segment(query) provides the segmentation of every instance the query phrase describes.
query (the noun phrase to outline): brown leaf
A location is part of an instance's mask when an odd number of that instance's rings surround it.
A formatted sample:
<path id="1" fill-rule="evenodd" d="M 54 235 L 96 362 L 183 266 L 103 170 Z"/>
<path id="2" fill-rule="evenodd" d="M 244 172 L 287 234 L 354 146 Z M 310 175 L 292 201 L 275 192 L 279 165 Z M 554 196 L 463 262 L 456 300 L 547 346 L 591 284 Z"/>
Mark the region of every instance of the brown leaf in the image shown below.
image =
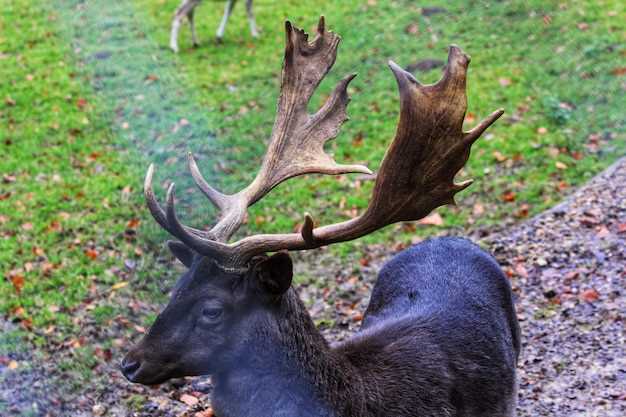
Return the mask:
<path id="1" fill-rule="evenodd" d="M 442 226 L 443 224 L 443 220 L 439 213 L 435 212 L 434 212 L 418 221 L 419 224 L 424 225 Z"/>
<path id="2" fill-rule="evenodd" d="M 523 278 L 527 278 L 528 277 L 528 273 L 523 263 L 517 263 L 515 266 L 515 273 L 519 276 Z"/>
<path id="3" fill-rule="evenodd" d="M 571 157 L 575 160 L 582 160 L 584 156 L 582 152 L 574 151 L 572 152 L 571 153 Z"/>
<path id="4" fill-rule="evenodd" d="M 16 181 L 16 176 L 8 174 L 3 174 L 3 179 L 2 177 L 3 183 L 12 183 Z"/>
<path id="5" fill-rule="evenodd" d="M 98 256 L 98 252 L 94 249 L 86 249 L 85 251 L 85 255 L 92 260 L 95 260 Z"/>
<path id="6" fill-rule="evenodd" d="M 516 198 L 516 193 L 512 191 L 506 191 L 508 192 L 504 192 L 501 196 L 501 199 L 506 202 L 514 202 Z"/>
<path id="7" fill-rule="evenodd" d="M 79 110 L 84 110 L 88 104 L 86 99 L 84 98 L 78 98 L 76 105 Z"/>
<path id="8" fill-rule="evenodd" d="M 363 142 L 363 136 L 364 138 L 363 132 L 359 132 L 353 137 L 352 142 L 352 146 L 357 147 L 358 147 L 362 146 Z"/>
<path id="9" fill-rule="evenodd" d="M 14 287 L 16 292 L 18 295 L 20 294 L 25 282 L 25 278 L 24 277 L 21 273 L 17 272 L 12 272 L 9 274 L 9 278 Z"/>
<path id="10" fill-rule="evenodd" d="M 502 153 L 498 151 L 494 151 L 493 153 L 493 157 L 499 162 L 503 162 L 507 160 L 508 158 L 502 154 Z"/>
<path id="11" fill-rule="evenodd" d="M 53 232 L 60 232 L 62 229 L 62 227 L 59 221 L 55 220 L 54 220 L 47 226 L 46 230 L 48 233 Z"/>
<path id="12" fill-rule="evenodd" d="M 140 220 L 136 218 L 132 218 L 134 219 L 129 220 L 127 224 L 127 228 L 131 229 L 135 229 L 139 226 L 140 222 Z"/>
<path id="13" fill-rule="evenodd" d="M 475 203 L 473 207 L 473 215 L 479 217 L 477 216 L 481 216 L 485 211 L 484 206 L 480 203 Z"/>
<path id="14" fill-rule="evenodd" d="M 596 237 L 602 239 L 607 237 L 611 235 L 610 231 L 609 230 L 606 226 L 600 226 L 600 227 L 596 234 Z"/>
<path id="15" fill-rule="evenodd" d="M 192 407 L 199 403 L 199 402 L 198 398 L 189 394 L 182 394 L 179 399 L 182 402 L 191 407 Z"/>
<path id="16" fill-rule="evenodd" d="M 567 169 L 567 165 L 559 161 L 556 161 L 555 164 L 556 168 L 562 170 L 563 170 Z"/>
<path id="17" fill-rule="evenodd" d="M 593 289 L 588 289 L 582 292 L 580 296 L 581 299 L 586 302 L 591 303 L 598 300 L 599 298 L 599 294 L 596 290 L 592 288 Z"/>
<path id="18" fill-rule="evenodd" d="M 616 76 L 621 76 L 626 75 L 626 67 L 617 67 L 619 68 L 614 68 L 610 73 Z"/>
<path id="19" fill-rule="evenodd" d="M 517 217 L 520 218 L 524 218 L 528 216 L 529 214 L 529 205 L 524 203 L 525 204 L 522 204 L 516 214 Z"/>
<path id="20" fill-rule="evenodd" d="M 29 222 L 21 224 L 21 228 L 24 230 L 29 231 L 33 229 L 33 224 Z"/>
<path id="21" fill-rule="evenodd" d="M 417 23 L 410 23 L 407 27 L 406 25 L 405 32 L 408 34 L 416 35 L 419 34 L 419 27 Z"/>

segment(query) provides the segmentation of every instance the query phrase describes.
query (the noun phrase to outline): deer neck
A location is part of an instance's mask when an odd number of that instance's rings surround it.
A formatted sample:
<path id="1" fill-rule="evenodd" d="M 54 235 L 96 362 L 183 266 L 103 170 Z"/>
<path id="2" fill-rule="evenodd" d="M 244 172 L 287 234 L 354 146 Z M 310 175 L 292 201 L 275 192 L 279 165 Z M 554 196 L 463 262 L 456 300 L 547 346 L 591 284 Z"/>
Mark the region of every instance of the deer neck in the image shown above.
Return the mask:
<path id="1" fill-rule="evenodd" d="M 233 356 L 231 368 L 214 376 L 215 389 L 213 401 L 218 417 L 235 417 L 255 415 L 262 409 L 269 415 L 313 417 L 358 416 L 362 414 L 354 411 L 354 407 L 361 409 L 364 402 L 361 380 L 347 360 L 331 348 L 313 323 L 305 307 L 294 290 L 289 290 L 285 295 L 277 313 L 273 315 L 270 323 L 259 323 L 255 329 L 255 340 L 247 340 L 248 347 Z"/>

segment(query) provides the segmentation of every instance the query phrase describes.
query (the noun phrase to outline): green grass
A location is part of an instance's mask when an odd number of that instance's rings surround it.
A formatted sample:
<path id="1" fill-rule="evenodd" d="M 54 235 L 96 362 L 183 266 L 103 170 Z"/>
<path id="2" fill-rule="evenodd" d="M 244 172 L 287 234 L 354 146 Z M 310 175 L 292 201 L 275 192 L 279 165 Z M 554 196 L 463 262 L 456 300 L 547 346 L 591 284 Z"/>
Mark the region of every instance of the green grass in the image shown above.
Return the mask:
<path id="1" fill-rule="evenodd" d="M 260 41 L 251 40 L 242 6 L 234 10 L 223 45 L 218 45 L 212 38 L 223 10 L 210 2 L 199 7 L 195 17 L 203 46 L 191 49 L 189 31 L 183 26 L 180 41 L 182 51 L 176 59 L 186 85 L 201 91 L 203 106 L 216 132 L 222 163 L 217 166 L 210 155 L 198 155 L 205 172 L 219 179 L 218 185 L 232 193 L 253 179 L 273 124 L 284 40 L 282 21 L 287 18 L 312 33 L 319 14 L 327 16 L 327 26 L 344 37 L 335 67 L 322 85 L 311 107 L 315 109 L 343 75 L 355 71 L 359 73 L 351 88 L 353 99 L 348 109 L 351 116 L 338 138 L 328 146 L 338 161 L 365 162 L 375 170 L 395 130 L 399 105 L 395 82 L 385 63 L 390 58 L 404 66 L 426 58 L 445 60 L 447 45 L 456 43 L 472 56 L 468 85 L 470 123 L 468 128 L 500 106 L 507 114 L 477 144 L 464 176 L 475 178 L 477 183 L 459 197 L 460 208 L 442 209 L 445 226 L 494 225 L 511 218 L 532 215 L 558 202 L 565 195 L 624 152 L 626 122 L 623 115 L 624 78 L 612 73 L 626 53 L 623 2 L 437 2 L 427 5 L 447 8 L 447 12 L 424 17 L 415 1 L 379 1 L 369 7 L 365 1 L 339 2 L 262 1 L 255 3 L 258 23 L 264 29 Z M 353 208 L 362 209 L 367 205 L 371 184 L 362 184 L 353 176 L 334 178 L 313 177 L 288 182 L 252 209 L 248 231 L 292 231 L 306 208 L 323 224 L 347 217 Z M 135 0 L 138 9 L 148 11 L 150 31 L 160 44 L 167 45 L 171 13 L 178 1 Z M 414 229 L 398 226 L 366 238 L 366 242 L 409 240 Z M 604 138 L 599 151 L 591 152 L 585 146 L 592 134 Z M 435 82 L 441 73 L 438 69 L 416 75 L 424 82 Z M 503 202 L 503 193 L 514 193 L 514 202 Z M 482 214 L 472 214 L 474 204 L 483 206 Z M 417 35 L 408 29 L 411 25 L 417 25 Z"/>
<path id="2" fill-rule="evenodd" d="M 80 76 L 69 45 L 59 34 L 57 15 L 51 10 L 28 1 L 7 2 L 3 4 L 0 16 L 0 53 L 0 98 L 2 173 L 0 208 L 1 219 L 0 262 L 3 278 L 0 282 L 0 311 L 37 335 L 40 342 L 51 337 L 62 339 L 75 332 L 81 326 L 72 320 L 80 306 L 85 307 L 95 296 L 121 280 L 115 271 L 125 259 L 137 260 L 142 246 L 135 237 L 133 223 L 145 214 L 138 194 L 139 182 L 104 118 L 99 98 Z M 104 307 L 86 315 L 102 319 L 110 307 Z M 108 303 L 115 305 L 115 296 Z"/>
<path id="3" fill-rule="evenodd" d="M 350 120 L 329 148 L 339 162 L 363 162 L 376 169 L 395 130 L 399 108 L 395 82 L 385 63 L 390 58 L 404 66 L 422 59 L 445 59 L 447 46 L 455 42 L 473 57 L 468 83 L 470 126 L 500 106 L 507 114 L 480 140 L 462 177 L 476 178 L 475 185 L 458 197 L 459 207 L 441 209 L 445 230 L 471 225 L 490 226 L 532 215 L 558 202 L 561 198 L 624 153 L 626 141 L 623 99 L 626 80 L 619 70 L 626 55 L 626 28 L 623 2 L 432 2 L 448 11 L 425 18 L 414 1 L 318 1 L 257 1 L 256 11 L 262 38 L 251 40 L 242 6 L 237 5 L 222 46 L 211 40 L 222 10 L 206 1 L 195 14 L 203 46 L 191 50 L 188 31 L 183 26 L 180 39 L 182 52 L 177 56 L 155 46 L 168 44 L 169 22 L 178 1 L 132 0 L 135 9 L 124 18 L 138 22 L 138 30 L 120 34 L 107 12 L 115 12 L 112 2 L 97 15 L 69 21 L 81 2 L 57 0 L 57 11 L 47 2 L 0 0 L 0 273 L 0 315 L 21 325 L 24 334 L 45 352 L 73 340 L 87 325 L 101 329 L 119 329 L 116 319 L 129 313 L 129 296 L 162 302 L 161 290 L 176 272 L 166 272 L 148 242 L 160 241 L 164 236 L 147 216 L 140 197 L 141 177 L 149 161 L 158 161 L 158 183 L 171 176 L 178 182 L 187 176 L 183 157 L 187 148 L 194 151 L 204 172 L 223 190 L 234 193 L 256 174 L 273 123 L 284 40 L 282 21 L 288 17 L 311 32 L 320 14 L 327 15 L 327 26 L 343 36 L 337 63 L 312 101 L 312 112 L 345 73 L 359 72 L 351 88 Z M 351 176 L 331 177 L 309 176 L 283 184 L 253 208 L 244 232 L 290 232 L 302 219 L 302 212 L 309 211 L 323 224 L 347 218 L 366 206 L 372 184 Z M 191 224 L 207 224 L 214 215 L 196 191 L 192 198 L 186 182 L 182 218 Z M 436 230 L 397 225 L 362 240 L 393 245 Z M 62 360 L 65 371 L 86 380 L 94 360 L 90 347 L 80 346 Z M 133 46 L 110 67 L 88 57 L 100 50 L 113 50 L 121 44 Z M 439 69 L 416 75 L 424 83 L 438 80 Z M 70 39 L 75 30 L 92 31 L 78 46 Z M 336 254 L 346 254 L 362 244 L 339 244 Z M 147 325 L 155 315 L 143 313 L 130 322 Z M 192 126 L 178 131 L 170 127 L 184 116 Z M 171 107 L 173 111 L 155 121 L 149 113 Z M 126 99 L 145 95 L 145 104 L 133 105 Z M 108 83 L 107 70 L 123 74 Z M 107 333 L 100 342 L 109 347 L 112 336 Z M 128 271 L 124 261 L 136 261 L 137 267 Z M 127 280 L 131 284 L 118 290 L 112 287 Z M 507 192 L 513 201 L 502 201 Z"/>

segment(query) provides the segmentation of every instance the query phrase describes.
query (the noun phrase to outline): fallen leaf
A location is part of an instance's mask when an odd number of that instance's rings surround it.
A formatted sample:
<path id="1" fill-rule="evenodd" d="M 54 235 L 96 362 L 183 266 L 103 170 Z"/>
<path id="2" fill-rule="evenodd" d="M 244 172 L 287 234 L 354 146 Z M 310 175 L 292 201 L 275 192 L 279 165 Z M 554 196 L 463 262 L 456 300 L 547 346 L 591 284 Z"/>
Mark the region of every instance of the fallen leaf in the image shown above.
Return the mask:
<path id="1" fill-rule="evenodd" d="M 8 365 L 8 368 L 12 370 L 13 370 L 17 369 L 19 365 L 17 361 L 13 360 L 11 360 Z"/>
<path id="2" fill-rule="evenodd" d="M 616 76 L 621 76 L 626 75 L 626 67 L 620 67 L 612 70 L 611 73 L 612 74 Z"/>
<path id="3" fill-rule="evenodd" d="M 507 191 L 501 195 L 502 200 L 506 202 L 514 202 L 516 198 L 516 196 L 515 192 L 511 191 Z"/>
<path id="4" fill-rule="evenodd" d="M 416 35 L 419 34 L 419 27 L 417 23 L 411 23 L 405 28 L 405 32 L 408 34 Z"/>
<path id="5" fill-rule="evenodd" d="M 359 132 L 353 137 L 352 141 L 352 145 L 355 147 L 360 147 L 363 143 L 363 139 L 364 137 L 363 132 Z"/>
<path id="6" fill-rule="evenodd" d="M 571 153 L 571 157 L 576 160 L 580 160 L 583 159 L 584 156 L 582 152 L 574 151 L 572 152 Z"/>
<path id="7" fill-rule="evenodd" d="M 92 260 L 94 260 L 98 257 L 98 253 L 96 250 L 92 249 L 88 249 L 86 250 L 85 251 L 85 255 Z"/>
<path id="8" fill-rule="evenodd" d="M 596 236 L 597 237 L 602 239 L 607 237 L 611 234 L 609 230 L 606 226 L 601 226 L 599 230 L 597 231 Z"/>
<path id="9" fill-rule="evenodd" d="M 563 170 L 567 169 L 567 165 L 559 161 L 556 161 L 555 163 L 555 167 L 558 169 Z"/>
<path id="10" fill-rule="evenodd" d="M 519 263 L 515 265 L 515 273 L 519 276 L 523 278 L 527 278 L 528 277 L 528 273 L 524 265 L 525 264 Z"/>
<path id="11" fill-rule="evenodd" d="M 511 84 L 511 80 L 508 78 L 502 77 L 500 78 L 499 79 L 499 83 L 502 87 L 506 87 L 510 85 Z"/>
<path id="12" fill-rule="evenodd" d="M 522 204 L 519 209 L 516 213 L 516 216 L 520 218 L 524 218 L 528 216 L 529 214 L 529 208 L 530 208 L 528 204 Z"/>
<path id="13" fill-rule="evenodd" d="M 599 293 L 594 289 L 589 289 L 582 292 L 580 298 L 581 296 L 581 299 L 589 303 L 591 303 L 598 300 L 599 298 Z"/>
<path id="14" fill-rule="evenodd" d="M 18 295 L 20 294 L 25 282 L 25 279 L 23 275 L 19 273 L 9 273 L 9 278 L 14 287 L 16 292 Z"/>
<path id="15" fill-rule="evenodd" d="M 85 109 L 85 108 L 87 105 L 87 100 L 84 98 L 79 98 L 76 103 L 78 109 L 81 110 Z"/>
<path id="16" fill-rule="evenodd" d="M 494 151 L 493 153 L 493 157 L 499 162 L 503 162 L 507 160 L 508 158 L 502 154 L 502 153 L 498 151 Z"/>
<path id="17" fill-rule="evenodd" d="M 473 215 L 476 216 L 481 216 L 483 213 L 484 215 L 485 210 L 483 205 L 479 203 L 475 203 L 473 207 Z"/>
<path id="18" fill-rule="evenodd" d="M 443 224 L 443 220 L 439 213 L 435 212 L 419 220 L 418 223 L 424 225 L 442 226 Z"/>
<path id="19" fill-rule="evenodd" d="M 199 403 L 199 402 L 198 398 L 188 394 L 182 394 L 179 399 L 182 402 L 186 404 L 191 407 L 194 406 Z"/>
<path id="20" fill-rule="evenodd" d="M 136 218 L 134 218 L 127 222 L 127 228 L 134 229 L 138 227 L 140 223 L 140 220 Z"/>
<path id="21" fill-rule="evenodd" d="M 123 281 L 118 283 L 117 283 L 111 286 L 111 290 L 114 291 L 125 287 L 129 284 L 128 283 L 127 281 Z"/>

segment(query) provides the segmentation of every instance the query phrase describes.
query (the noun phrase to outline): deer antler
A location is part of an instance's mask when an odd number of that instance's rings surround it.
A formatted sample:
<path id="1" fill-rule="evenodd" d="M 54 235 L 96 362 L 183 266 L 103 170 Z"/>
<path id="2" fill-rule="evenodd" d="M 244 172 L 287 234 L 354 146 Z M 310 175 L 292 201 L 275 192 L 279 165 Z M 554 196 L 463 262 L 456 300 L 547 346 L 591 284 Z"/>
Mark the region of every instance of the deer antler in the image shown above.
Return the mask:
<path id="1" fill-rule="evenodd" d="M 221 212 L 220 220 L 210 231 L 203 234 L 194 229 L 184 227 L 185 232 L 191 232 L 196 236 L 223 242 L 228 240 L 244 221 L 247 214 L 247 208 L 260 199 L 280 183 L 292 177 L 310 173 L 334 174 L 353 173 L 372 173 L 367 167 L 360 165 L 339 165 L 323 150 L 324 144 L 338 134 L 340 127 L 347 119 L 346 108 L 349 102 L 347 87 L 356 74 L 350 75 L 341 80 L 323 106 L 313 115 L 307 114 L 307 106 L 316 88 L 334 64 L 340 37 L 334 33 L 326 31 L 324 18 L 320 17 L 316 37 L 310 44 L 305 31 L 293 27 L 288 20 L 285 25 L 286 33 L 286 46 L 277 114 L 267 152 L 260 170 L 253 182 L 244 189 L 234 195 L 225 195 L 216 190 L 206 182 L 199 170 L 193 156 L 189 153 L 189 168 L 198 187 Z M 172 225 L 167 222 L 165 212 L 158 206 L 148 180 L 145 195 L 152 213 L 162 227 L 171 232 Z M 184 242 L 184 236 L 177 236 Z"/>
<path id="2" fill-rule="evenodd" d="M 359 217 L 343 222 L 315 228 L 312 218 L 307 212 L 301 233 L 251 236 L 230 244 L 226 242 L 243 221 L 248 206 L 257 201 L 279 183 L 294 176 L 314 172 L 329 174 L 352 172 L 370 172 L 364 166 L 338 166 L 323 150 L 323 143 L 337 135 L 339 127 L 346 118 L 345 109 L 348 102 L 346 88 L 353 75 L 342 80 L 324 106 L 313 116 L 306 114 L 306 107 L 314 90 L 334 62 L 339 36 L 325 32 L 323 17 L 318 27 L 318 36 L 310 45 L 304 32 L 286 23 L 287 39 L 281 94 L 272 138 L 260 172 L 248 187 L 235 195 L 224 195 L 211 188 L 201 176 L 194 161 L 190 157 L 190 169 L 199 187 L 224 214 L 215 227 L 205 234 L 182 225 L 177 219 L 174 208 L 173 184 L 168 191 L 166 213 L 156 204 L 151 190 L 145 191 L 149 206 L 159 223 L 189 246 L 204 255 L 212 257 L 225 267 L 243 266 L 254 255 L 280 250 L 304 250 L 358 238 L 392 223 L 421 219 L 438 206 L 454 203 L 454 195 L 470 185 L 471 181 L 455 184 L 453 178 L 468 160 L 471 146 L 489 126 L 503 114 L 502 110 L 496 111 L 469 132 L 461 131 L 467 106 L 466 87 L 466 73 L 470 58 L 454 45 L 449 48 L 448 62 L 441 80 L 432 85 L 422 85 L 410 74 L 391 61 L 389 65 L 396 78 L 400 94 L 400 118 L 395 137 L 382 162 L 367 210 Z M 153 174 L 149 169 L 147 180 Z"/>

